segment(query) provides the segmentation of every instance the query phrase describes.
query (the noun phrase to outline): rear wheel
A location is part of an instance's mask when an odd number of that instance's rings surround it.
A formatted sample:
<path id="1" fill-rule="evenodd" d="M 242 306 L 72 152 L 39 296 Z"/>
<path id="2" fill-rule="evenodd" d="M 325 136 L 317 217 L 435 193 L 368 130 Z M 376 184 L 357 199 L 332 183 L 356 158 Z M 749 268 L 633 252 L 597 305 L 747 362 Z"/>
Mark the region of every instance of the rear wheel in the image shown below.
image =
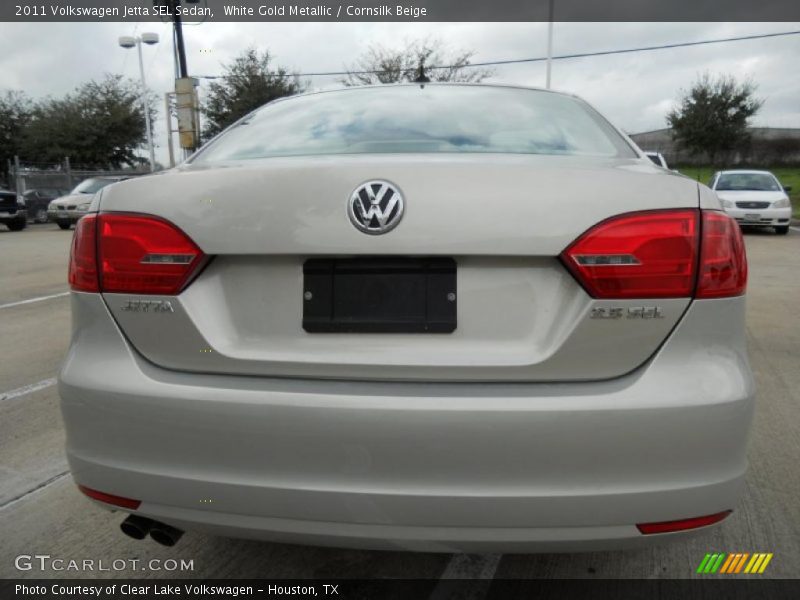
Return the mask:
<path id="1" fill-rule="evenodd" d="M 27 222 L 24 218 L 19 220 L 11 221 L 7 223 L 8 228 L 12 231 L 19 231 L 24 229 L 27 225 Z"/>
<path id="2" fill-rule="evenodd" d="M 46 223 L 48 219 L 47 210 L 42 207 L 35 212 L 35 216 L 34 221 L 40 224 Z"/>
<path id="3" fill-rule="evenodd" d="M 67 221 L 57 221 L 58 226 L 63 230 L 69 230 L 71 226 L 71 222 Z"/>
<path id="4" fill-rule="evenodd" d="M 781 235 L 785 235 L 787 234 L 789 230 L 789 226 L 787 225 L 785 226 L 776 226 L 774 227 L 776 234 Z"/>

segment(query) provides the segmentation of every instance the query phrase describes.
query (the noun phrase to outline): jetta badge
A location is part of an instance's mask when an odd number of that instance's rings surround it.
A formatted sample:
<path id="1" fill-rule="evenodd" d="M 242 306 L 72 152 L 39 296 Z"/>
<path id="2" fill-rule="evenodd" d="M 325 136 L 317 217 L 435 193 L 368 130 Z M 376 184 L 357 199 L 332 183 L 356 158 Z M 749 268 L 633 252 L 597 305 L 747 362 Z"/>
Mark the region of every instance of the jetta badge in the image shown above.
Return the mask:
<path id="1" fill-rule="evenodd" d="M 355 227 L 364 233 L 376 235 L 386 233 L 390 231 L 399 224 L 404 213 L 404 200 L 399 190 L 391 183 L 380 180 L 373 180 L 360 185 L 352 194 L 348 203 L 348 216 Z"/>

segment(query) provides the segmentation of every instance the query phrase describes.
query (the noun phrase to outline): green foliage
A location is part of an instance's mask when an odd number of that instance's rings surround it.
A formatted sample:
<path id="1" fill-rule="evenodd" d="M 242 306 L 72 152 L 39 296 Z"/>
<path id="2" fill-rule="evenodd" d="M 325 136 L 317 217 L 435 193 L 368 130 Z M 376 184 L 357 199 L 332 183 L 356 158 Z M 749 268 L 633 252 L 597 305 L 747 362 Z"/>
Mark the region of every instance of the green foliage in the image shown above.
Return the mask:
<path id="1" fill-rule="evenodd" d="M 679 147 L 688 150 L 692 156 L 705 155 L 711 164 L 715 165 L 725 161 L 730 153 L 748 143 L 749 135 L 747 130 L 749 118 L 756 114 L 763 104 L 763 100 L 753 97 L 757 86 L 751 81 L 738 82 L 731 76 L 721 75 L 715 78 L 706 73 L 699 78 L 688 92 L 683 93 L 678 107 L 668 113 L 667 120 L 673 131 L 673 136 Z"/>
<path id="2" fill-rule="evenodd" d="M 273 100 L 302 92 L 303 88 L 297 76 L 289 74 L 286 69 L 280 67 L 272 69 L 270 65 L 271 58 L 268 52 L 261 54 L 252 48 L 245 51 L 230 63 L 224 66 L 224 75 L 220 82 L 213 82 L 210 86 L 203 109 L 205 117 L 204 138 L 208 139 L 250 112 Z"/>
<path id="3" fill-rule="evenodd" d="M 118 75 L 107 75 L 102 81 L 91 81 L 80 86 L 72 93 L 60 98 L 48 98 L 38 103 L 35 107 L 23 141 L 23 153 L 28 160 L 57 163 L 69 156 L 72 164 L 87 168 L 120 168 L 126 165 L 142 164 L 145 160 L 135 155 L 135 151 L 146 143 L 145 117 L 141 104 L 140 88 L 137 84 Z M 154 113 L 152 108 L 153 100 L 150 97 L 151 117 Z"/>
<path id="4" fill-rule="evenodd" d="M 30 122 L 33 105 L 32 101 L 21 92 L 8 91 L 0 97 L 0 174 L 7 174 L 9 160 L 13 161 L 15 155 L 20 154 L 24 132 Z"/>
<path id="5" fill-rule="evenodd" d="M 460 51 L 449 54 L 440 40 L 416 40 L 399 49 L 376 45 L 371 46 L 354 66 L 348 67 L 348 73 L 340 82 L 348 86 L 409 82 L 414 80 L 418 75 L 420 65 L 425 64 L 425 74 L 431 81 L 442 82 L 480 82 L 494 73 L 491 69 L 472 68 L 468 66 L 475 53 L 471 51 Z M 429 68 L 445 66 L 448 68 Z"/>

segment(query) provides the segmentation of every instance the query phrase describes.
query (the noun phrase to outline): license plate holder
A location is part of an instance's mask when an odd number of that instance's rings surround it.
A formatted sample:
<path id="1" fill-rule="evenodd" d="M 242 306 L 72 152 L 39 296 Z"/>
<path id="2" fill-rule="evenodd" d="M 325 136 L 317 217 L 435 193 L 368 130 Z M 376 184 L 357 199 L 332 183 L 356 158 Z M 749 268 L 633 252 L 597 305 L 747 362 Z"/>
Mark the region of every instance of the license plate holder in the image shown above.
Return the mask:
<path id="1" fill-rule="evenodd" d="M 310 333 L 451 333 L 457 328 L 456 263 L 452 258 L 437 257 L 423 258 L 388 257 L 311 259 L 304 262 L 303 311 L 302 329 Z"/>
<path id="2" fill-rule="evenodd" d="M 762 215 L 758 214 L 748 213 L 749 214 L 745 214 L 745 220 L 748 221 L 759 221 Z"/>

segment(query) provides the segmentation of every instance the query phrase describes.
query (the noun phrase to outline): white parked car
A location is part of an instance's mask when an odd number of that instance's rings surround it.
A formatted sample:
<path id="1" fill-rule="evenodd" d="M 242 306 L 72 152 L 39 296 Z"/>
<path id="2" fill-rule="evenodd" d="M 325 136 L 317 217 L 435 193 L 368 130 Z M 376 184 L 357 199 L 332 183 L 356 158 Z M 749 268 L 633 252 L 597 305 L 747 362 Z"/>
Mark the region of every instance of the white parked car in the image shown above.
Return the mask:
<path id="1" fill-rule="evenodd" d="M 788 233 L 792 212 L 790 200 L 787 193 L 791 188 L 782 186 L 777 178 L 770 171 L 750 170 L 728 170 L 715 173 L 709 185 L 715 191 L 725 211 L 742 225 L 765 227 L 773 227 L 776 233 L 783 235 Z"/>
<path id="2" fill-rule="evenodd" d="M 75 230 L 69 269 L 73 317 L 72 341 L 59 380 L 70 467 L 80 490 L 100 504 L 132 513 L 122 524 L 127 535 L 173 545 L 183 530 L 310 544 L 449 552 L 591 549 L 652 544 L 719 523 L 735 508 L 744 480 L 754 389 L 745 347 L 746 256 L 740 229 L 706 186 L 653 165 L 619 130 L 574 95 L 507 86 L 417 84 L 350 88 L 276 100 L 237 122 L 176 169 L 101 189 Z"/>
<path id="3" fill-rule="evenodd" d="M 56 222 L 61 229 L 67 230 L 86 214 L 94 194 L 100 189 L 128 178 L 124 176 L 102 176 L 87 179 L 78 184 L 70 193 L 50 201 L 47 211 L 48 221 Z"/>

